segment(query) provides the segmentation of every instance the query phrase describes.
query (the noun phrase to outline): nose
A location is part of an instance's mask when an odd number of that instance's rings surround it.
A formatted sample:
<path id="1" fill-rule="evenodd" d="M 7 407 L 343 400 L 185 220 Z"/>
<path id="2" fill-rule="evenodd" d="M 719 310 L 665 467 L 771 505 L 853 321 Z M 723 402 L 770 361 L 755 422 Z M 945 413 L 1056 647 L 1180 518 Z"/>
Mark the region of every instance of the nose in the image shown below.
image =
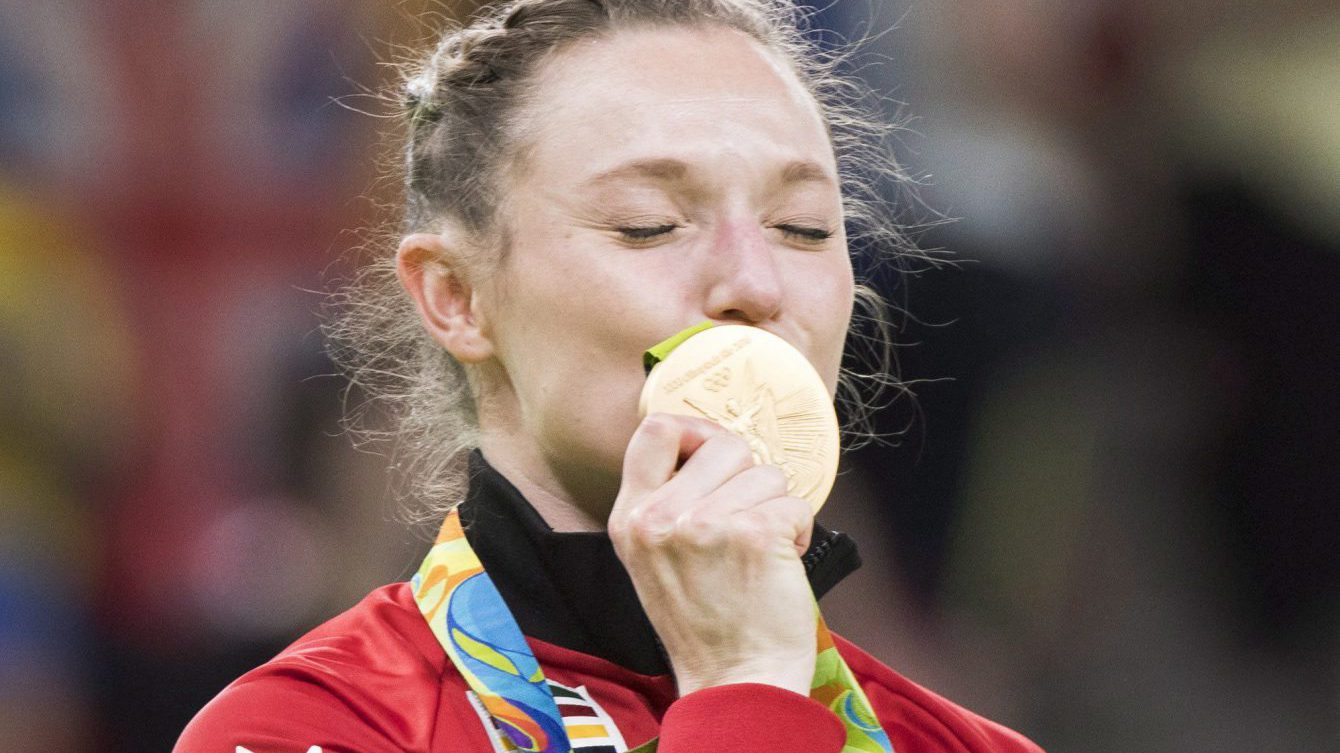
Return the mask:
<path id="1" fill-rule="evenodd" d="M 777 259 L 761 228 L 755 223 L 733 223 L 720 229 L 715 238 L 707 264 L 708 287 L 705 312 L 712 320 L 751 324 L 758 324 L 775 318 L 780 312 L 783 301 L 783 286 Z"/>

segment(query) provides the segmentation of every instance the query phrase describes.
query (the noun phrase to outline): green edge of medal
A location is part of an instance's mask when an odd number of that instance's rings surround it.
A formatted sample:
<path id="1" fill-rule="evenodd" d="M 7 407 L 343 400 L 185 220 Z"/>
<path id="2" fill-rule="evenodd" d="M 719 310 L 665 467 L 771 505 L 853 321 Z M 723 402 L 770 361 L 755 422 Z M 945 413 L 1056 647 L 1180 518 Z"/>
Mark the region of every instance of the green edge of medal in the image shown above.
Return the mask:
<path id="1" fill-rule="evenodd" d="M 712 321 L 705 321 L 686 329 L 654 345 L 643 354 L 643 364 L 645 372 L 649 374 L 654 367 L 662 361 L 677 347 L 690 337 L 715 326 Z"/>

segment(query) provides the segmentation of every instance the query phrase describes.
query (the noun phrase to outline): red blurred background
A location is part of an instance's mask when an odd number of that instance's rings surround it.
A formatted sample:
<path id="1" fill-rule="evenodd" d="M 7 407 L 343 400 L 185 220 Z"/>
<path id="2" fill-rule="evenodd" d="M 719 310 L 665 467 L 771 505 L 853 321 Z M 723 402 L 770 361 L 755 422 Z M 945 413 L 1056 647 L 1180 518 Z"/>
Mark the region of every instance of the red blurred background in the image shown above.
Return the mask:
<path id="1" fill-rule="evenodd" d="M 902 321 L 901 371 L 920 397 L 895 403 L 879 420 L 894 442 L 853 453 L 825 518 L 860 541 L 867 566 L 825 601 L 829 622 L 914 679 L 1025 732 L 1052 751 L 1340 750 L 1340 59 L 1340 10 L 1333 2 L 1248 0 L 910 3 L 838 2 L 815 16 L 818 27 L 869 40 L 852 67 L 912 116 L 899 155 L 923 184 L 902 200 L 909 221 L 956 217 L 923 233 L 923 245 L 949 250 L 960 263 L 880 282 L 912 314 Z M 0 739 L 11 752 L 167 750 L 192 713 L 230 680 L 378 585 L 408 576 L 424 544 L 399 522 L 385 457 L 355 451 L 340 430 L 344 394 L 319 333 L 322 293 L 398 191 L 377 176 L 389 123 L 370 115 L 396 49 L 423 36 L 415 17 L 453 15 L 468 6 L 360 0 L 55 0 L 43 4 L 4 0 L 0 5 Z"/>

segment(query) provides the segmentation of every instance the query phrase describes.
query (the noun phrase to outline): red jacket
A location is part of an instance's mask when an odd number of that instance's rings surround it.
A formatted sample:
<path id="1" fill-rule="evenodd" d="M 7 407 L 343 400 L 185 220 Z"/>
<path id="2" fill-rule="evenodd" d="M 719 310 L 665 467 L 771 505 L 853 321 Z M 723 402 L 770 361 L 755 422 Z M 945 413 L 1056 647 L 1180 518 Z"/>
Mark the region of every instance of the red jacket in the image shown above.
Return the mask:
<path id="1" fill-rule="evenodd" d="M 454 753 L 496 750 L 482 715 L 472 706 L 465 681 L 453 668 L 417 608 L 407 583 L 379 588 L 357 606 L 308 634 L 268 663 L 238 679 L 201 711 L 182 736 L 174 753 L 239 753 L 238 746 L 254 753 L 307 753 L 315 745 L 324 753 Z M 827 708 L 804 696 L 767 685 L 741 684 L 704 689 L 678 699 L 671 675 L 641 675 L 604 660 L 531 639 L 530 644 L 550 681 L 598 699 L 599 711 L 593 713 L 592 734 L 615 735 L 614 750 L 633 748 L 660 734 L 659 753 L 698 753 L 702 751 L 755 751 L 773 753 L 839 753 L 845 739 L 842 726 Z M 862 685 L 898 753 L 1009 751 L 1041 751 L 1019 734 L 980 717 L 906 680 L 838 636 L 839 650 Z M 578 750 L 605 747 L 602 739 L 572 739 Z"/>
<path id="2" fill-rule="evenodd" d="M 606 538 L 596 534 L 555 534 L 512 487 L 477 458 L 478 468 L 463 514 L 470 540 L 517 619 L 545 673 L 569 727 L 573 748 L 584 753 L 620 753 L 660 736 L 659 753 L 726 751 L 781 753 L 839 753 L 846 738 L 841 723 L 826 707 L 804 696 L 768 685 L 739 684 L 703 689 L 680 698 L 639 603 Z M 407 583 L 378 588 L 355 607 L 304 636 L 271 661 L 235 681 L 197 715 L 180 738 L 174 753 L 486 753 L 508 749 L 421 616 Z M 978 716 L 910 682 L 837 635 L 837 647 L 864 688 L 897 753 L 1040 752 L 1039 748 L 1021 735 Z M 835 581 L 833 562 L 843 560 L 841 534 L 826 533 L 805 560 L 817 593 Z M 828 574 L 814 564 L 826 559 Z"/>

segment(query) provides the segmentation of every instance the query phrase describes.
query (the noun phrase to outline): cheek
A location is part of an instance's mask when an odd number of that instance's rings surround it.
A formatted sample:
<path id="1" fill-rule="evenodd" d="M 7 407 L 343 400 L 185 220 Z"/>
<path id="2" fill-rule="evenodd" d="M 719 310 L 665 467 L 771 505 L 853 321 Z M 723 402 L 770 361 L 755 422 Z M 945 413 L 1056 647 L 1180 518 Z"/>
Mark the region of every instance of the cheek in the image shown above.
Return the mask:
<path id="1" fill-rule="evenodd" d="M 634 411 L 642 377 L 640 354 L 660 337 L 660 330 L 650 321 L 657 291 L 637 288 L 631 281 L 598 266 L 572 263 L 553 261 L 531 267 L 546 270 L 544 274 L 514 274 L 508 285 L 508 309 L 498 337 L 502 344 L 500 358 L 519 392 L 522 402 L 544 414 L 560 414 L 587 413 L 592 418 L 626 409 Z"/>
<path id="2" fill-rule="evenodd" d="M 837 373 L 840 367 L 854 303 L 854 283 L 850 265 L 845 258 L 824 259 L 824 264 L 809 268 L 798 280 L 798 303 L 799 315 L 812 338 L 814 363 L 831 387 L 835 384 Z"/>
<path id="3" fill-rule="evenodd" d="M 803 271 L 798 281 L 798 290 L 804 301 L 803 307 L 813 319 L 814 327 L 831 332 L 837 330 L 846 331 L 853 304 L 854 292 L 854 281 L 850 263 L 845 256 L 839 257 L 835 255 L 821 259 L 819 263 Z"/>

